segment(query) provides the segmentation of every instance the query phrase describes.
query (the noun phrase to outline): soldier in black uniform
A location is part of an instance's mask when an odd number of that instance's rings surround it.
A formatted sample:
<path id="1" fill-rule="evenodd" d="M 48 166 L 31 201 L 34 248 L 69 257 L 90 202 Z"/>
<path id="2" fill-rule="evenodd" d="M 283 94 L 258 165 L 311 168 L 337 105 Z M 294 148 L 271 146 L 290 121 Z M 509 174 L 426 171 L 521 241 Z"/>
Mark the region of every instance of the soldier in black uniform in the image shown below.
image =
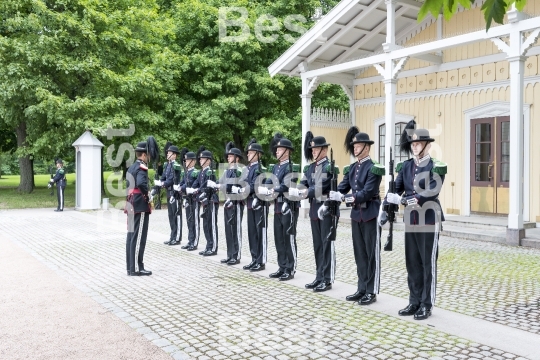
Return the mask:
<path id="1" fill-rule="evenodd" d="M 344 178 L 338 186 L 338 192 L 330 192 L 330 199 L 336 201 L 344 199 L 347 205 L 351 207 L 351 223 L 354 255 L 357 268 L 358 283 L 356 293 L 345 298 L 349 301 L 357 301 L 361 305 L 368 305 L 376 301 L 380 283 L 380 237 L 377 230 L 377 220 L 380 204 L 379 189 L 385 167 L 373 161 L 369 155 L 370 147 L 374 142 L 370 140 L 368 134 L 359 132 L 357 127 L 353 126 L 349 130 L 346 137 L 345 144 L 347 151 L 358 160 L 344 169 Z M 343 198 L 341 194 L 347 194 Z"/>
<path id="2" fill-rule="evenodd" d="M 153 200 L 149 195 L 148 176 L 148 169 L 147 164 L 148 160 L 147 145 L 145 142 L 140 142 L 135 149 L 137 160 L 128 168 L 126 177 L 128 194 L 126 204 L 124 211 L 128 216 L 128 230 L 126 242 L 126 256 L 127 272 L 128 276 L 142 276 L 151 275 L 152 272 L 144 269 L 144 263 L 143 259 L 147 236 L 149 217 L 151 210 L 150 202 Z"/>
<path id="3" fill-rule="evenodd" d="M 395 193 L 388 193 L 384 202 L 405 205 L 404 219 L 405 223 L 405 255 L 409 289 L 410 293 L 408 306 L 399 311 L 399 315 L 404 316 L 414 315 L 414 319 L 421 320 L 429 317 L 435 304 L 439 231 L 440 233 L 444 217 L 438 197 L 447 171 L 447 165 L 430 157 L 429 152 L 431 144 L 434 140 L 426 129 L 414 129 L 416 123 L 412 119 L 402 134 L 400 147 L 402 152 L 414 154 L 412 158 L 396 165 Z"/>
<path id="4" fill-rule="evenodd" d="M 56 210 L 53 211 L 58 212 L 62 212 L 64 208 L 64 191 L 67 183 L 66 178 L 65 170 L 63 167 L 63 162 L 61 159 L 57 159 L 55 163 L 57 168 L 55 176 L 49 181 L 48 188 L 51 188 L 56 182 L 57 190 L 57 197 L 58 205 Z"/>
<path id="5" fill-rule="evenodd" d="M 230 142 L 226 145 L 225 156 L 227 159 L 229 167 L 220 179 L 219 184 L 215 184 L 212 180 L 208 180 L 208 185 L 226 192 L 227 198 L 224 204 L 224 221 L 227 250 L 227 257 L 220 262 L 229 265 L 235 265 L 239 263 L 241 258 L 242 238 L 242 223 L 244 208 L 244 203 L 238 194 L 238 190 L 233 195 L 232 190 L 233 186 L 238 187 L 238 179 L 241 177 L 242 173 L 238 166 L 239 163 L 242 158 L 242 154 L 240 150 L 234 147 L 234 143 Z"/>
<path id="6" fill-rule="evenodd" d="M 265 170 L 260 163 L 260 158 L 264 152 L 261 145 L 256 142 L 256 139 L 252 139 L 246 148 L 248 164 L 248 172 L 245 181 L 247 185 L 246 187 L 239 189 L 232 187 L 232 191 L 248 192 L 247 203 L 247 214 L 248 234 L 249 244 L 252 261 L 243 267 L 244 270 L 249 270 L 254 272 L 265 270 L 265 265 L 267 261 L 267 253 L 268 241 L 267 237 L 268 221 L 268 207 L 256 196 L 256 181 L 258 176 L 262 174 Z"/>
<path id="7" fill-rule="evenodd" d="M 290 185 L 298 181 L 298 176 L 289 173 L 298 173 L 300 169 L 298 165 L 293 165 L 290 161 L 290 154 L 294 149 L 290 140 L 283 138 L 279 133 L 274 136 L 271 145 L 272 153 L 280 163 L 270 166 L 270 171 L 277 177 L 278 183 L 273 184 L 271 189 L 264 186 L 258 187 L 258 195 L 266 200 L 269 197 L 274 198 L 274 236 L 277 254 L 277 259 L 279 267 L 278 271 L 269 275 L 272 278 L 279 278 L 280 281 L 285 281 L 293 279 L 296 271 L 297 263 L 296 228 L 298 214 L 297 203 L 291 201 L 287 198 Z M 271 179 L 266 179 L 265 184 L 272 184 Z"/>
<path id="8" fill-rule="evenodd" d="M 211 167 L 213 156 L 211 152 L 201 147 L 199 150 L 198 157 L 201 168 L 197 179 L 193 186 L 197 189 L 198 200 L 202 206 L 203 229 L 207 243 L 205 250 L 199 252 L 200 255 L 207 256 L 217 255 L 218 247 L 218 240 L 217 219 L 219 204 L 219 198 L 214 187 L 209 186 L 208 182 L 209 180 L 215 183 L 216 179 L 214 171 Z"/>
<path id="9" fill-rule="evenodd" d="M 182 175 L 182 166 L 176 161 L 176 157 L 181 153 L 177 146 L 171 145 L 167 151 L 167 163 L 159 183 L 166 191 L 168 206 L 167 205 L 169 221 L 171 231 L 169 240 L 164 242 L 165 244 L 173 246 L 181 244 L 182 232 L 182 208 L 178 201 L 177 190 L 174 189 L 180 182 Z"/>
<path id="10" fill-rule="evenodd" d="M 308 289 L 312 289 L 316 292 L 322 292 L 331 289 L 335 278 L 336 258 L 334 241 L 327 240 L 332 227 L 332 216 L 324 216 L 319 210 L 323 207 L 324 202 L 330 191 L 332 175 L 330 169 L 330 164 L 327 154 L 329 145 L 324 137 L 320 136 L 314 137 L 311 131 L 307 131 L 304 147 L 304 155 L 307 160 L 314 161 L 303 169 L 304 177 L 300 184 L 307 188 L 307 198 L 309 199 L 310 207 L 309 214 L 311 226 L 316 268 L 316 277 L 314 281 L 304 286 Z M 295 189 L 291 188 L 288 193 L 296 196 Z M 333 175 L 337 176 L 337 172 Z"/>
<path id="11" fill-rule="evenodd" d="M 200 172 L 195 168 L 196 162 L 196 154 L 193 152 L 187 152 L 185 155 L 184 160 L 186 171 L 185 175 L 184 175 L 180 184 L 180 190 L 184 197 L 183 205 L 186 211 L 186 220 L 188 228 L 188 244 L 180 247 L 189 251 L 197 250 L 199 239 L 200 228 L 199 213 L 200 205 L 196 198 L 195 192 L 197 191 L 196 186 L 196 182 Z"/>

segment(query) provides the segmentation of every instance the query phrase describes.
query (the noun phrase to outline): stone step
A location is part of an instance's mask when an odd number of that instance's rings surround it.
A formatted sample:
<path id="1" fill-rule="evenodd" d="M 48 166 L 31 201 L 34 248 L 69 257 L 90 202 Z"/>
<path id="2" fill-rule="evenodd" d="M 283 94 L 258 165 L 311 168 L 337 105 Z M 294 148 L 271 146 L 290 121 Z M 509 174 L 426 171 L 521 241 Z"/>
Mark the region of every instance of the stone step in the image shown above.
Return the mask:
<path id="1" fill-rule="evenodd" d="M 521 245 L 525 247 L 528 247 L 540 249 L 540 239 L 526 237 L 521 240 Z"/>
<path id="2" fill-rule="evenodd" d="M 494 221 L 488 222 L 489 221 L 484 222 L 480 221 L 480 219 L 476 217 L 469 220 L 462 220 L 462 218 L 458 221 L 453 220 L 452 217 L 448 217 L 444 223 L 450 226 L 469 228 L 483 229 L 503 231 L 506 231 L 507 225 L 506 217 L 503 221 L 492 222 Z M 536 228 L 536 222 L 524 222 L 524 228 L 529 229 Z"/>
<path id="3" fill-rule="evenodd" d="M 500 243 L 506 243 L 506 228 L 498 229 L 493 229 L 477 228 L 456 226 L 450 225 L 445 222 L 443 225 L 443 230 L 441 235 L 456 238 L 493 242 Z"/>

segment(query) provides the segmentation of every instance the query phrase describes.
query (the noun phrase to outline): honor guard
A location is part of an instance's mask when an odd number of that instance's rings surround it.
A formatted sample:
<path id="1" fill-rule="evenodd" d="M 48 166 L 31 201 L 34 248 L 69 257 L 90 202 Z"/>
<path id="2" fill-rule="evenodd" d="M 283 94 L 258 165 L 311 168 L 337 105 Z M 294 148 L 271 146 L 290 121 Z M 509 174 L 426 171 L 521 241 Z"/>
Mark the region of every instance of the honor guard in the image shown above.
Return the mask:
<path id="1" fill-rule="evenodd" d="M 196 198 L 197 185 L 196 183 L 200 172 L 195 168 L 196 162 L 196 154 L 193 152 L 187 152 L 184 157 L 185 171 L 185 175 L 180 184 L 180 190 L 183 195 L 184 193 L 183 207 L 185 208 L 186 216 L 186 220 L 188 228 L 188 244 L 180 247 L 189 251 L 197 250 L 200 230 L 199 213 L 200 206 Z"/>
<path id="2" fill-rule="evenodd" d="M 256 194 L 256 184 L 257 178 L 267 170 L 261 166 L 260 158 L 264 153 L 261 145 L 256 142 L 256 139 L 251 139 L 246 148 L 248 167 L 248 173 L 245 181 L 247 184 L 246 188 L 239 189 L 233 186 L 231 191 L 249 192 L 247 199 L 247 214 L 248 236 L 251 258 L 251 262 L 243 267 L 244 270 L 249 270 L 254 272 L 264 270 L 267 259 L 267 252 L 268 242 L 267 238 L 268 220 L 268 206 L 259 199 Z"/>
<path id="3" fill-rule="evenodd" d="M 56 210 L 53 210 L 57 212 L 62 212 L 64 208 L 64 193 L 66 185 L 67 184 L 65 170 L 63 166 L 63 162 L 61 159 L 57 159 L 55 162 L 57 169 L 55 176 L 49 181 L 48 188 L 50 189 L 55 183 L 57 188 L 57 199 L 58 205 Z"/>
<path id="4" fill-rule="evenodd" d="M 368 305 L 376 301 L 376 297 L 379 292 L 380 280 L 380 235 L 377 222 L 380 204 L 379 189 L 385 167 L 373 161 L 369 156 L 370 148 L 374 142 L 370 140 L 368 134 L 359 132 L 358 127 L 354 126 L 348 130 L 344 144 L 347 151 L 357 159 L 354 163 L 344 168 L 344 178 L 338 186 L 338 192 L 330 192 L 330 200 L 337 200 L 343 199 L 351 209 L 351 223 L 354 255 L 356 264 L 358 277 L 357 290 L 354 294 L 346 297 L 347 301 L 357 301 L 361 305 Z M 343 198 L 341 194 L 346 194 Z"/>
<path id="5" fill-rule="evenodd" d="M 415 129 L 416 124 L 413 119 L 407 125 L 401 136 L 400 149 L 402 153 L 412 153 L 412 158 L 396 165 L 395 193 L 388 193 L 384 202 L 405 205 L 404 217 L 405 227 L 405 257 L 408 276 L 408 286 L 410 291 L 409 306 L 399 311 L 399 315 L 404 316 L 414 315 L 414 319 L 421 320 L 429 317 L 435 304 L 438 249 L 438 241 L 444 217 L 438 197 L 447 171 L 447 165 L 430 157 L 429 152 L 433 140 L 426 129 Z"/>
<path id="6" fill-rule="evenodd" d="M 126 177 L 127 187 L 127 197 L 126 206 L 124 210 L 128 217 L 128 231 L 126 241 L 126 258 L 127 272 L 128 276 L 139 276 L 152 275 L 151 271 L 145 270 L 143 259 L 147 236 L 152 197 L 149 193 L 148 168 L 147 164 L 150 158 L 148 153 L 150 148 L 154 148 L 154 152 L 159 158 L 159 151 L 152 136 L 147 141 L 138 143 L 135 149 L 137 160 L 128 168 Z"/>
<path id="7" fill-rule="evenodd" d="M 208 182 L 209 186 L 212 186 L 225 192 L 227 197 L 224 206 L 224 221 L 227 250 L 227 257 L 220 262 L 229 265 L 234 265 L 239 263 L 241 258 L 242 238 L 242 223 L 244 208 L 244 203 L 238 194 L 238 189 L 233 195 L 232 186 L 238 187 L 238 181 L 241 177 L 242 173 L 238 166 L 239 163 L 242 158 L 242 154 L 240 150 L 236 148 L 233 142 L 229 142 L 226 146 L 225 155 L 229 166 L 223 175 L 218 184 L 213 183 L 210 179 Z"/>
<path id="8" fill-rule="evenodd" d="M 304 147 L 304 156 L 307 160 L 313 162 L 303 169 L 304 177 L 300 184 L 307 188 L 307 197 L 310 203 L 309 212 L 312 234 L 316 268 L 316 277 L 314 281 L 304 286 L 308 289 L 312 289 L 316 292 L 322 292 L 331 289 L 335 278 L 336 260 L 334 241 L 329 241 L 329 236 L 333 225 L 332 220 L 332 216 L 324 215 L 319 210 L 324 206 L 324 202 L 330 191 L 330 186 L 332 178 L 338 174 L 337 168 L 334 168 L 334 174 L 331 173 L 331 167 L 327 154 L 329 145 L 323 136 L 314 137 L 309 130 L 306 135 Z M 289 193 L 294 195 L 295 189 L 290 188 Z"/>
<path id="9" fill-rule="evenodd" d="M 272 183 L 272 179 L 266 179 L 264 184 L 274 184 L 271 189 L 261 185 L 258 189 L 259 196 L 266 197 L 270 196 L 274 198 L 274 236 L 277 254 L 277 259 L 279 267 L 278 271 L 269 275 L 272 278 L 279 278 L 280 281 L 286 281 L 294 278 L 297 264 L 296 228 L 298 216 L 298 202 L 287 199 L 290 185 L 297 182 L 298 178 L 292 175 L 286 176 L 291 173 L 298 173 L 300 169 L 298 165 L 293 165 L 290 161 L 290 154 L 294 149 L 290 140 L 283 138 L 281 134 L 277 133 L 274 137 L 271 143 L 271 150 L 278 163 L 270 166 L 270 170 L 277 179 L 277 183 Z"/>
<path id="10" fill-rule="evenodd" d="M 198 254 L 205 256 L 210 256 L 217 255 L 218 247 L 217 217 L 219 204 L 219 199 L 215 189 L 208 184 L 209 180 L 215 183 L 216 179 L 212 166 L 213 160 L 213 154 L 201 146 L 197 155 L 201 168 L 194 186 L 198 189 L 197 194 L 202 210 L 203 228 L 206 240 L 206 248 Z"/>
<path id="11" fill-rule="evenodd" d="M 180 244 L 182 235 L 182 208 L 179 203 L 177 191 L 179 190 L 178 183 L 179 185 L 182 175 L 182 166 L 175 160 L 180 153 L 180 150 L 175 145 L 170 145 L 166 152 L 166 156 L 167 162 L 162 176 L 159 183 L 166 191 L 168 206 L 167 205 L 169 222 L 171 230 L 169 240 L 164 242 L 166 244 L 171 246 Z"/>

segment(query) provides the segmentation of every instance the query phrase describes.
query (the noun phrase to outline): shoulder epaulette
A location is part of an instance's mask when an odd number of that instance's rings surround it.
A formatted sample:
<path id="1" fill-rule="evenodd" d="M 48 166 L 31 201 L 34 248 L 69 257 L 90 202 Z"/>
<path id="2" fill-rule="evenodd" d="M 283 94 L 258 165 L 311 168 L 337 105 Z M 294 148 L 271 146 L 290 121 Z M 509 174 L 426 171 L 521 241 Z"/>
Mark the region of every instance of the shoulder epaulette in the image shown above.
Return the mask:
<path id="1" fill-rule="evenodd" d="M 347 176 L 350 171 L 351 165 L 348 165 L 344 167 L 343 173 L 344 177 L 346 174 Z"/>
<path id="2" fill-rule="evenodd" d="M 403 166 L 403 162 L 399 162 L 395 167 L 395 172 L 400 172 Z"/>
<path id="3" fill-rule="evenodd" d="M 304 165 L 303 172 L 305 175 L 309 169 L 310 165 L 306 165 L 305 167 Z"/>
<path id="4" fill-rule="evenodd" d="M 173 169 L 176 170 L 181 170 L 181 165 L 175 161 L 174 163 L 173 161 Z"/>
<path id="5" fill-rule="evenodd" d="M 292 171 L 297 173 L 300 172 L 301 166 L 302 165 L 297 164 L 293 164 L 292 167 Z"/>
<path id="6" fill-rule="evenodd" d="M 377 162 L 372 160 L 373 164 L 373 165 L 371 168 L 371 172 L 376 175 L 381 176 L 385 175 L 385 167 Z"/>
<path id="7" fill-rule="evenodd" d="M 59 168 L 59 173 L 63 175 L 65 171 L 64 170 L 62 167 L 60 170 Z"/>
<path id="8" fill-rule="evenodd" d="M 259 167 L 258 167 L 256 171 L 259 174 L 263 174 L 261 173 L 267 172 L 267 168 L 265 168 L 261 163 Z"/>
<path id="9" fill-rule="evenodd" d="M 334 167 L 334 173 L 335 175 L 339 175 L 340 174 L 339 169 L 339 168 L 336 164 Z M 325 168 L 324 169 L 325 172 L 328 173 L 329 173 L 331 168 L 331 164 L 327 164 Z"/>
<path id="10" fill-rule="evenodd" d="M 194 169 L 191 174 L 192 178 L 197 178 L 199 174 L 199 171 L 196 169 Z"/>
<path id="11" fill-rule="evenodd" d="M 434 158 L 432 158 L 434 165 L 431 171 L 440 175 L 445 175 L 447 172 L 447 164 L 443 162 L 439 161 Z"/>
<path id="12" fill-rule="evenodd" d="M 242 173 L 242 172 L 241 170 L 237 168 L 236 171 L 236 176 L 237 178 L 241 177 Z"/>
<path id="13" fill-rule="evenodd" d="M 147 171 L 148 169 L 148 167 L 142 163 L 140 163 L 140 169 Z"/>
<path id="14" fill-rule="evenodd" d="M 209 169 L 207 170 L 205 175 L 209 177 L 210 176 L 212 175 L 212 170 Z"/>
<path id="15" fill-rule="evenodd" d="M 272 173 L 273 173 L 273 170 L 275 166 L 275 164 L 271 164 L 270 166 L 269 164 L 268 171 Z"/>

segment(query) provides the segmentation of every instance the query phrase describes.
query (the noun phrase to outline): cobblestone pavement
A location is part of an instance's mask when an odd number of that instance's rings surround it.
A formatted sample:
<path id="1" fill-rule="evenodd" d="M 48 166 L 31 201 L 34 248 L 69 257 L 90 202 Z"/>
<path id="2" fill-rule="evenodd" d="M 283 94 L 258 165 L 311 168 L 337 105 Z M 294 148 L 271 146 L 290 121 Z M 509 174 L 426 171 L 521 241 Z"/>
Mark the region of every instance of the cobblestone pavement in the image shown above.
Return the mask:
<path id="1" fill-rule="evenodd" d="M 146 267 L 154 271 L 152 277 L 136 278 L 125 276 L 125 216 L 114 211 L 87 213 L 68 211 L 61 214 L 43 210 L 39 215 L 39 222 L 20 211 L 2 211 L 0 231 L 76 286 L 175 358 L 220 359 L 339 359 L 415 359 L 434 358 L 456 359 L 461 358 L 518 359 L 515 355 L 441 332 L 424 325 L 408 322 L 353 304 L 323 296 L 209 261 L 193 254 L 163 245 L 162 241 L 167 238 L 168 228 L 165 211 L 156 211 L 151 218 L 151 240 L 147 245 Z M 338 245 L 339 277 L 354 284 L 354 266 L 350 264 L 347 226 L 341 226 Z M 309 223 L 301 219 L 299 237 L 300 264 L 303 269 L 313 270 L 309 240 Z M 385 291 L 403 294 L 405 290 L 399 282 L 403 276 L 390 272 L 393 276 L 385 280 Z M 384 257 L 386 266 L 400 267 L 402 254 L 398 250 Z M 496 258 L 482 264 L 481 268 L 495 266 Z M 221 245 L 220 253 L 224 254 L 224 233 L 220 233 Z M 481 251 L 465 247 L 456 247 L 456 251 Z M 454 241 L 443 238 L 444 250 Z M 504 286 L 510 287 L 510 279 L 498 281 Z M 519 254 L 521 250 L 508 249 L 509 254 Z M 164 234 L 163 239 L 156 239 L 158 233 Z M 448 291 L 442 281 L 443 292 Z M 486 284 L 474 288 L 484 289 Z M 244 246 L 244 255 L 249 253 Z"/>
<path id="2" fill-rule="evenodd" d="M 438 262 L 437 307 L 509 326 L 530 332 L 540 334 L 540 249 L 511 247 L 494 243 L 458 239 L 441 236 L 440 241 L 440 249 Z M 404 250 L 404 231 L 394 231 L 394 251 L 381 253 L 381 292 L 408 299 L 408 292 Z M 336 245 L 337 264 L 336 279 L 353 285 L 357 284 L 356 267 L 352 250 L 351 230 L 350 225 L 339 223 Z M 298 223 L 298 270 L 315 273 L 315 266 L 309 219 L 300 219 Z M 157 216 L 152 218 L 152 228 L 164 234 L 169 234 L 168 221 L 166 216 Z M 273 219 L 269 218 L 270 228 L 268 232 L 269 243 L 268 260 L 275 263 L 277 257 L 273 240 Z M 243 253 L 250 262 L 245 224 Z M 220 234 L 220 249 L 226 250 L 224 234 Z M 382 232 L 382 244 L 386 240 L 387 230 Z"/>

